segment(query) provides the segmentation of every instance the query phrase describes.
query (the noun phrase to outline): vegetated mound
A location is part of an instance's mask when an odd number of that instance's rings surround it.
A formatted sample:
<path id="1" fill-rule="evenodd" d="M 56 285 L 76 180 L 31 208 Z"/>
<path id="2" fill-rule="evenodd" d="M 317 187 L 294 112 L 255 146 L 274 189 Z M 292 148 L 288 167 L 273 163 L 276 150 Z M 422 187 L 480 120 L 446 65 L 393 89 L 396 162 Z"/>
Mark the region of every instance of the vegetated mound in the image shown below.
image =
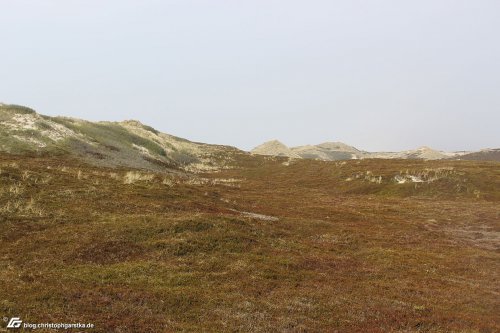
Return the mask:
<path id="1" fill-rule="evenodd" d="M 300 156 L 284 144 L 277 140 L 271 140 L 260 145 L 256 147 L 251 151 L 253 154 L 279 156 L 297 158 L 301 158 Z"/>
<path id="2" fill-rule="evenodd" d="M 34 110 L 20 106 L 2 104 L 0 108 L 0 151 L 18 154 L 31 153 L 70 154 L 93 164 L 103 166 L 120 166 L 160 171 L 178 169 L 196 171 L 221 168 L 227 166 L 231 158 L 231 154 L 239 152 L 236 148 L 225 146 L 197 143 L 160 132 L 151 127 L 134 120 L 119 122 L 93 122 L 67 117 L 51 117 L 38 114 Z"/>
<path id="3" fill-rule="evenodd" d="M 488 161 L 500 161 L 500 148 L 495 148 L 497 149 L 486 149 L 476 152 L 465 154 L 459 157 L 459 159 L 463 160 L 467 160 Z"/>
<path id="4" fill-rule="evenodd" d="M 361 158 L 366 155 L 364 152 L 360 151 L 356 148 L 348 145 L 341 142 L 327 142 L 317 145 L 310 145 L 295 147 L 291 148 L 291 150 L 299 155 L 303 158 L 311 159 L 328 160 L 332 161 L 336 160 L 357 159 Z"/>

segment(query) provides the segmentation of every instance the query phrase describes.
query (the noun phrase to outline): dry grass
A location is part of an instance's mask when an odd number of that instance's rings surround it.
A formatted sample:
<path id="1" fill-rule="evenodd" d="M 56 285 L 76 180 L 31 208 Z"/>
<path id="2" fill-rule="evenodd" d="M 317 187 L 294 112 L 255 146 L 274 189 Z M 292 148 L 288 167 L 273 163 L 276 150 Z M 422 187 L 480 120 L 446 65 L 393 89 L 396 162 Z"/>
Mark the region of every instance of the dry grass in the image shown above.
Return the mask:
<path id="1" fill-rule="evenodd" d="M 0 265 L 0 314 L 7 317 L 20 316 L 26 321 L 94 322 L 97 332 L 493 332 L 500 331 L 499 307 L 500 179 L 498 164 L 481 162 L 361 161 L 338 162 L 298 161 L 282 164 L 287 159 L 239 156 L 231 168 L 215 173 L 177 177 L 134 170 L 95 168 L 64 158 L 28 158 L 0 155 Z M 431 182 L 398 184 L 393 177 L 402 174 L 425 176 L 425 171 L 430 179 L 437 174 L 440 178 Z"/>
<path id="2" fill-rule="evenodd" d="M 154 174 L 150 173 L 143 173 L 135 171 L 128 171 L 124 176 L 124 184 L 132 184 L 140 181 L 144 181 L 149 182 L 153 180 L 155 176 Z"/>

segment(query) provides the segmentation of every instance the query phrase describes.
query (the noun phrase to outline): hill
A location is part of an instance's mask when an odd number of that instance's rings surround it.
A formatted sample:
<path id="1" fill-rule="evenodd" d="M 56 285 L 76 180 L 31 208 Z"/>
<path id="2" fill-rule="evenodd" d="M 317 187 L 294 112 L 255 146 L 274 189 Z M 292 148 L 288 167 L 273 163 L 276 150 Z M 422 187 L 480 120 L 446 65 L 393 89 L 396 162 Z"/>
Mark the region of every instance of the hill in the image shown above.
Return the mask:
<path id="1" fill-rule="evenodd" d="M 224 158 L 237 151 L 234 147 L 197 143 L 160 132 L 137 121 L 109 122 L 91 122 L 83 120 L 65 117 L 50 117 L 38 114 L 34 110 L 21 106 L 0 104 L 0 151 L 19 154 L 68 154 L 95 165 L 113 167 L 120 166 L 159 171 L 188 170 L 193 171 L 214 168 L 223 168 L 225 163 Z M 217 157 L 222 154 L 226 155 L 222 159 Z"/>
<path id="2" fill-rule="evenodd" d="M 485 160 L 496 161 L 500 160 L 498 152 L 500 149 L 483 150 L 479 152 L 446 152 L 435 150 L 429 147 L 424 146 L 417 149 L 397 152 L 371 152 L 360 150 L 354 147 L 341 142 L 327 142 L 316 145 L 310 145 L 294 147 L 290 148 L 280 142 L 275 140 L 256 147 L 250 153 L 260 155 L 287 156 L 295 158 L 314 159 L 329 161 L 356 159 L 368 159 L 372 158 L 379 159 L 420 159 L 427 160 L 450 159 L 479 160 Z"/>
<path id="3" fill-rule="evenodd" d="M 333 161 L 336 160 L 357 159 L 361 158 L 366 154 L 353 147 L 340 142 L 327 142 L 317 145 L 313 146 L 311 145 L 295 147 L 291 148 L 291 150 L 297 153 L 301 158 L 305 158 L 325 160 L 329 160 Z"/>
<path id="4" fill-rule="evenodd" d="M 459 157 L 459 159 L 463 160 L 467 160 L 488 161 L 500 161 L 500 149 L 496 148 L 498 149 L 485 149 L 477 152 L 467 153 Z"/>
<path id="5" fill-rule="evenodd" d="M 285 145 L 281 142 L 277 140 L 271 140 L 260 145 L 256 147 L 252 150 L 252 153 L 261 155 L 282 156 L 294 158 L 300 158 L 300 156 Z"/>

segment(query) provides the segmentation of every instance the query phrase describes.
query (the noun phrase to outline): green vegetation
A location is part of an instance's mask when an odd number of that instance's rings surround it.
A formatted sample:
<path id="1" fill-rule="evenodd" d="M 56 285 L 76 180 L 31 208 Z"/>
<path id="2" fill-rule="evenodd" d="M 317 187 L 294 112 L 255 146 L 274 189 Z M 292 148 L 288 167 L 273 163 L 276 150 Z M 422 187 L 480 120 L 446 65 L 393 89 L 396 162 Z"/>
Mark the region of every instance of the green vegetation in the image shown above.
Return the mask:
<path id="1" fill-rule="evenodd" d="M 100 144 L 106 147 L 121 147 L 125 146 L 132 148 L 133 144 L 143 147 L 152 153 L 161 156 L 166 156 L 164 149 L 159 145 L 152 141 L 134 134 L 118 124 L 108 123 L 75 122 L 65 118 L 54 118 L 60 123 L 78 133 L 83 134 Z"/>
<path id="2" fill-rule="evenodd" d="M 158 135 L 161 133 L 152 127 L 147 125 L 142 125 L 143 128 L 151 132 L 156 135 Z"/>
<path id="3" fill-rule="evenodd" d="M 0 104 L 0 111 L 4 112 L 8 112 L 16 114 L 34 114 L 36 113 L 33 109 L 23 106 L 11 104 L 4 105 L 6 104 Z"/>

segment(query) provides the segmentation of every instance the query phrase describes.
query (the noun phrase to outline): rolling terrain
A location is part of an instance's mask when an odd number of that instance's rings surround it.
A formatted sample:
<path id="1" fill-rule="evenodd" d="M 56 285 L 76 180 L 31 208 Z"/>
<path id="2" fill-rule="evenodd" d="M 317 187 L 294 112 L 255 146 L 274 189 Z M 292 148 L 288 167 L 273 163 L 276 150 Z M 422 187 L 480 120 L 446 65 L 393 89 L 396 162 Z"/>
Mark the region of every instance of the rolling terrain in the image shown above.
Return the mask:
<path id="1" fill-rule="evenodd" d="M 3 106 L 0 125 L 0 266 L 0 313 L 5 317 L 19 317 L 28 322 L 94 322 L 97 332 L 496 332 L 500 330 L 498 277 L 500 273 L 500 168 L 498 162 L 409 159 L 366 159 L 335 161 L 254 155 L 229 147 L 195 143 L 158 132 L 137 122 L 99 123 L 42 116 L 21 107 Z"/>
<path id="2" fill-rule="evenodd" d="M 328 161 L 346 160 L 353 159 L 412 159 L 435 160 L 445 159 L 464 160 L 475 160 L 500 161 L 500 149 L 485 149 L 475 152 L 459 151 L 461 152 L 448 152 L 438 151 L 429 147 L 424 146 L 411 150 L 396 152 L 370 152 L 358 149 L 354 147 L 341 142 L 327 142 L 316 145 L 309 145 L 294 147 L 289 147 L 277 140 L 274 140 L 263 143 L 255 148 L 250 152 L 257 155 L 280 156 L 284 156 L 296 158 L 313 159 Z"/>

